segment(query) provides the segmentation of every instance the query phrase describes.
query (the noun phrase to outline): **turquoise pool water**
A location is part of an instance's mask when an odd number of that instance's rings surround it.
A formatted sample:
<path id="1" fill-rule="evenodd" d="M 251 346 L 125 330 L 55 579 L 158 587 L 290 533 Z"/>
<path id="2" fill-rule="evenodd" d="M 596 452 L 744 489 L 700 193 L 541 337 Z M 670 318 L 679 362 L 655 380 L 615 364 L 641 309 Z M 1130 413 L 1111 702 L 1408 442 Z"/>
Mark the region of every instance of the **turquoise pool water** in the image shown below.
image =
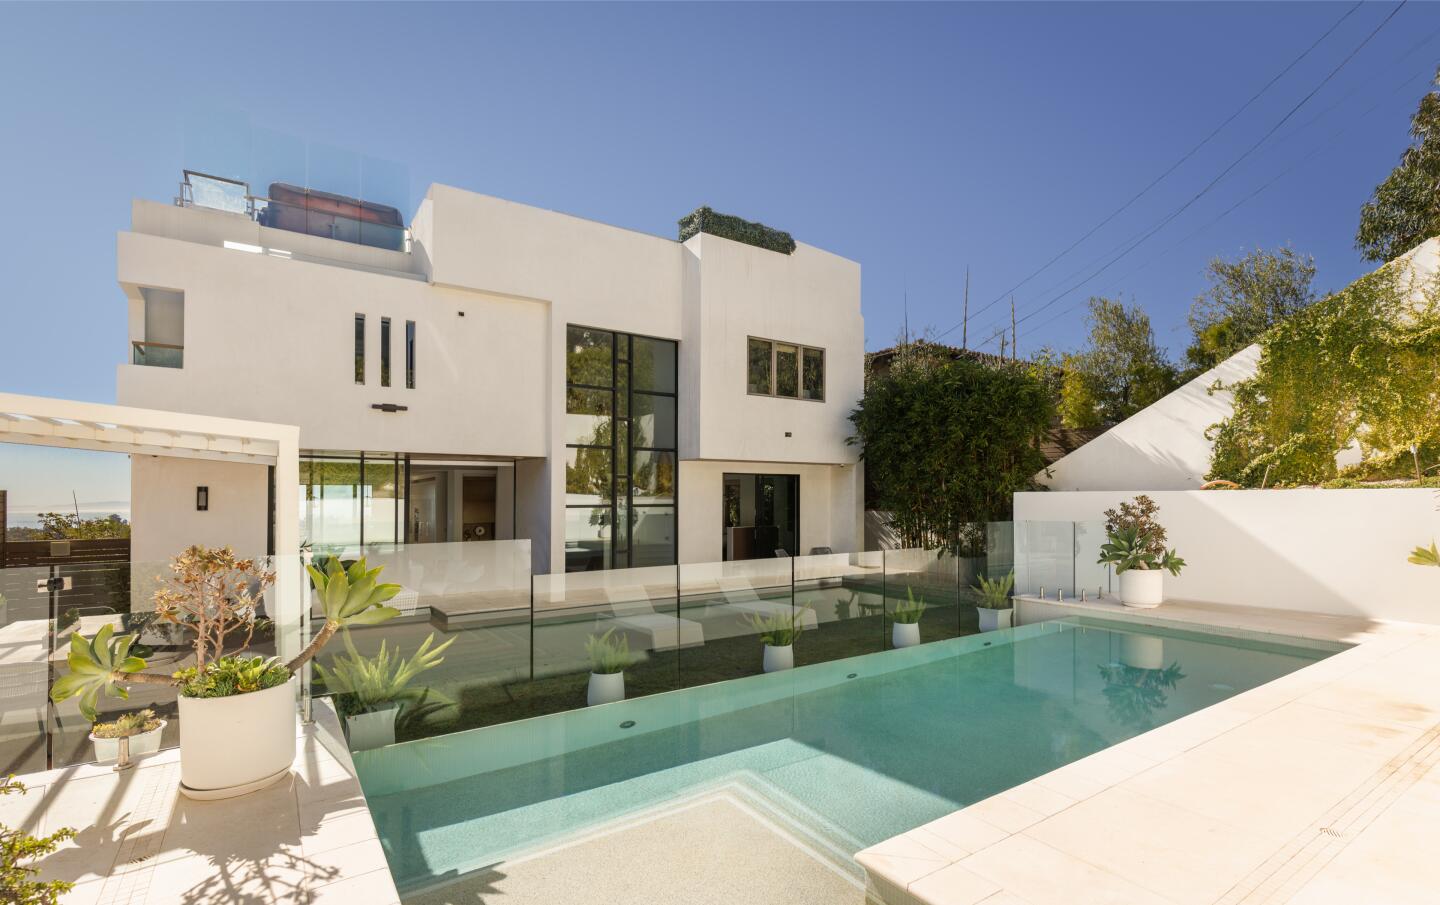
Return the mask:
<path id="1" fill-rule="evenodd" d="M 1076 618 L 859 657 L 423 740 L 355 756 L 392 872 L 404 890 L 477 870 L 622 818 L 717 788 L 739 789 L 798 831 L 845 855 L 1328 656 L 1341 646 L 1206 634 Z"/>

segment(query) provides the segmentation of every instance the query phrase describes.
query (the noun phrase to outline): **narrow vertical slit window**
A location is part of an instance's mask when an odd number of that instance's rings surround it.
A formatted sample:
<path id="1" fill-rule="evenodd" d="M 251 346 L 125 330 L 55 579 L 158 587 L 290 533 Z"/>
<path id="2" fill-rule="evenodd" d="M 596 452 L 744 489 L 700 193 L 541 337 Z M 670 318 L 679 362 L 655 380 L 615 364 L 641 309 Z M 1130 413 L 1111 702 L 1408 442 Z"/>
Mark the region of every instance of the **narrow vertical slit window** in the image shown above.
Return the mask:
<path id="1" fill-rule="evenodd" d="M 381 320 L 380 343 L 381 347 L 380 351 L 381 357 L 380 382 L 382 387 L 389 387 L 391 383 L 391 319 L 383 316 Z"/>
<path id="2" fill-rule="evenodd" d="M 356 314 L 354 318 L 354 352 L 355 356 L 354 367 L 354 383 L 363 385 L 365 381 L 365 314 Z"/>
<path id="3" fill-rule="evenodd" d="M 406 321 L 405 344 L 406 366 L 406 388 L 415 389 L 415 321 Z"/>

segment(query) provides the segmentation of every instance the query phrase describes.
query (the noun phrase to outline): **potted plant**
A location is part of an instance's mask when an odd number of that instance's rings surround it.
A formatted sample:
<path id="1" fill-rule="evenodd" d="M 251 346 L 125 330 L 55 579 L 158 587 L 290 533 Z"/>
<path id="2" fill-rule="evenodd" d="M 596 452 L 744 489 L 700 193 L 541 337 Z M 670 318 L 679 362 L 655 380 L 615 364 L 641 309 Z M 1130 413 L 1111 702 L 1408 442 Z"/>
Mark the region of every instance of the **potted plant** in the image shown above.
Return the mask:
<path id="1" fill-rule="evenodd" d="M 897 604 L 892 616 L 892 647 L 901 648 L 918 645 L 920 641 L 919 621 L 926 607 L 923 597 L 918 600 L 913 596 L 913 590 L 907 587 L 907 601 Z"/>
<path id="2" fill-rule="evenodd" d="M 619 701 L 625 698 L 624 671 L 639 659 L 630 653 L 628 636 L 622 633 L 617 635 L 614 627 L 600 634 L 593 634 L 586 639 L 586 650 L 591 662 L 591 669 L 587 690 L 587 705 L 591 706 Z"/>
<path id="3" fill-rule="evenodd" d="M 980 632 L 988 632 L 1012 627 L 1013 615 L 1013 604 L 1011 596 L 1015 580 L 1013 568 L 1004 578 L 996 580 L 989 579 L 983 574 L 978 576 L 978 584 L 973 587 L 980 597 L 980 601 L 977 605 Z"/>
<path id="4" fill-rule="evenodd" d="M 159 750 L 162 732 L 168 721 L 157 717 L 153 710 L 149 708 L 121 715 L 113 721 L 94 724 L 89 737 L 93 744 L 96 763 L 107 763 L 155 753 Z M 126 739 L 127 749 L 125 758 L 121 758 L 121 739 Z"/>
<path id="5" fill-rule="evenodd" d="M 1129 607 L 1148 608 L 1158 606 L 1163 600 L 1163 570 L 1177 577 L 1186 563 L 1175 550 L 1166 548 L 1166 531 L 1154 518 L 1159 507 L 1150 497 L 1141 495 L 1115 509 L 1105 510 L 1107 543 L 1101 546 L 1098 563 L 1113 566 L 1119 578 L 1121 603 Z"/>
<path id="6" fill-rule="evenodd" d="M 343 717 L 346 733 L 352 751 L 368 750 L 393 744 L 402 715 L 411 721 L 421 720 L 452 703 L 435 692 L 435 700 L 430 700 L 432 689 L 411 687 L 412 680 L 421 673 L 444 662 L 443 652 L 454 642 L 454 637 L 432 648 L 435 638 L 433 631 L 410 658 L 403 657 L 397 647 L 391 649 L 383 639 L 375 656 L 367 658 L 358 652 L 347 629 L 343 634 L 346 652 L 333 660 L 329 667 L 317 662 L 316 671 L 326 690 L 333 694 L 337 712 Z"/>
<path id="7" fill-rule="evenodd" d="M 115 635 L 113 625 L 104 625 L 92 640 L 73 633 L 67 661 L 70 670 L 53 684 L 50 697 L 57 703 L 78 697 L 82 714 L 93 722 L 100 694 L 128 699 L 126 686 L 140 682 L 178 687 L 181 759 L 181 792 L 193 798 L 226 798 L 262 788 L 287 774 L 295 756 L 296 702 L 295 674 L 343 627 L 378 624 L 398 614 L 383 604 L 398 592 L 399 585 L 378 583 L 381 568 L 367 569 L 364 558 L 347 567 L 332 559 L 324 572 L 307 566 L 323 609 L 324 623 L 307 646 L 287 664 L 259 656 L 240 657 L 263 622 L 257 617 L 258 595 L 274 582 L 274 573 L 234 554 L 233 549 L 192 546 L 171 561 L 172 581 L 154 593 L 156 620 L 178 626 L 192 634 L 193 664 L 170 675 L 146 672 L 147 660 L 132 653 L 134 634 Z"/>
<path id="8" fill-rule="evenodd" d="M 747 622 L 758 635 L 764 644 L 762 664 L 763 671 L 767 673 L 794 668 L 793 648 L 795 641 L 804 631 L 803 620 L 808 610 L 808 605 L 787 611 L 780 611 L 767 616 L 752 614 L 747 617 Z"/>

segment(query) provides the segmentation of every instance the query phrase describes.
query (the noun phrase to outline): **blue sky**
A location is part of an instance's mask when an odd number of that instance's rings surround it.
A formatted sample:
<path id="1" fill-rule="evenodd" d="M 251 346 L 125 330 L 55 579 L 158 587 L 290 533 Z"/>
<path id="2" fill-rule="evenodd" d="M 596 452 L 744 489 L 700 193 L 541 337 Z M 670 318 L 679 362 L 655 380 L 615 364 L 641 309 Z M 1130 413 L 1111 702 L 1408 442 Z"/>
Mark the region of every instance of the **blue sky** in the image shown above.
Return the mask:
<path id="1" fill-rule="evenodd" d="M 1003 295 L 1177 160 L 1336 22 L 1352 4 L 994 4 L 339 5 L 0 5 L 0 122 L 5 123 L 8 216 L 0 220 L 0 257 L 6 275 L 0 389 L 113 402 L 115 366 L 125 357 L 125 300 L 115 283 L 114 234 L 127 226 L 130 198 L 170 199 L 182 169 L 185 110 L 244 111 L 257 125 L 404 164 L 412 200 L 437 181 L 671 237 L 677 218 L 701 203 L 773 225 L 861 263 L 868 347 L 889 345 L 903 324 L 946 328 L 958 321 L 965 266 L 972 267 L 972 312 Z M 1079 248 L 1015 292 L 1022 350 L 1079 345 L 1086 295 L 1124 293 L 1151 312 L 1160 341 L 1178 354 L 1186 342 L 1185 315 L 1209 257 L 1288 243 L 1317 258 L 1321 288 L 1338 288 L 1367 269 L 1352 247 L 1358 209 L 1406 145 L 1408 120 L 1440 55 L 1440 5 L 1410 3 L 1271 139 L 1182 215 L 1094 280 L 1065 295 L 1120 245 L 1174 211 L 1272 127 L 1395 8 L 1389 3 L 1363 5 L 1205 148 Z M 1004 301 L 972 320 L 972 344 L 1010 316 Z M 1279 177 L 1267 190 L 1213 223 L 1252 190 Z"/>

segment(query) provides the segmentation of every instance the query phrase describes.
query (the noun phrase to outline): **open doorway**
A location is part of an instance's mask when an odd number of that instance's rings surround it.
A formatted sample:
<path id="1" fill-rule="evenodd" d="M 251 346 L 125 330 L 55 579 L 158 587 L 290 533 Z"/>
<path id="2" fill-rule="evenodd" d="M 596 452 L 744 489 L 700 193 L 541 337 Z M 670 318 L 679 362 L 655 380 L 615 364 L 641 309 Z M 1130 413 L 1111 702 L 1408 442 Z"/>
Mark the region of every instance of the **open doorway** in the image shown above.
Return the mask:
<path id="1" fill-rule="evenodd" d="M 800 495 L 798 475 L 727 474 L 723 478 L 724 495 L 723 508 L 723 554 L 726 561 L 798 555 Z"/>
<path id="2" fill-rule="evenodd" d="M 450 463 L 437 463 L 412 460 L 410 470 L 407 540 L 411 543 L 440 543 L 466 541 L 508 540 L 514 538 L 514 468 L 509 466 L 460 466 Z"/>

